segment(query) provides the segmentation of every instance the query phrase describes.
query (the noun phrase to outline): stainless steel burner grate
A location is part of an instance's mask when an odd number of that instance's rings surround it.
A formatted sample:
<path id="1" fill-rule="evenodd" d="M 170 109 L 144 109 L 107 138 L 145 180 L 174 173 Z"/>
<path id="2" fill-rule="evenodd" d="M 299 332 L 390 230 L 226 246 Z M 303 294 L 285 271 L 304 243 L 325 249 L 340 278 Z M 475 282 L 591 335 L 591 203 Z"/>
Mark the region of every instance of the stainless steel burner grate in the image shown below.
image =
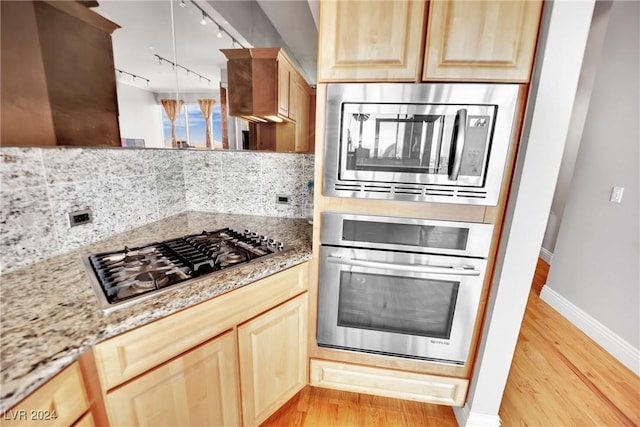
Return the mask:
<path id="1" fill-rule="evenodd" d="M 220 230 L 202 233 L 150 244 L 131 249 L 127 247 L 121 250 L 88 255 L 84 260 L 91 283 L 103 311 L 107 312 L 151 298 L 201 277 L 287 251 L 291 248 L 278 241 L 248 230 L 241 232 L 226 228 Z"/>

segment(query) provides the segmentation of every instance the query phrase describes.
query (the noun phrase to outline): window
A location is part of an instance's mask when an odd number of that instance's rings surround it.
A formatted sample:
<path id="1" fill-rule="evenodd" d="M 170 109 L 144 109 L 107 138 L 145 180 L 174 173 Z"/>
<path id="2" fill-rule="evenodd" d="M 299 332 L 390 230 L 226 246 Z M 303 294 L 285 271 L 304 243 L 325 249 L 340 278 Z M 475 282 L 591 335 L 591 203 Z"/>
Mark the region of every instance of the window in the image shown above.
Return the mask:
<path id="1" fill-rule="evenodd" d="M 218 149 L 222 148 L 222 133 L 221 112 L 219 104 L 215 104 L 207 124 L 197 102 L 195 103 L 185 103 L 182 107 L 175 121 L 176 137 L 177 141 L 185 141 L 191 146 L 201 148 L 206 147 L 206 139 L 205 126 L 208 125 L 212 136 L 212 147 Z M 163 108 L 162 113 L 163 131 L 165 146 L 171 146 L 171 122 Z"/>

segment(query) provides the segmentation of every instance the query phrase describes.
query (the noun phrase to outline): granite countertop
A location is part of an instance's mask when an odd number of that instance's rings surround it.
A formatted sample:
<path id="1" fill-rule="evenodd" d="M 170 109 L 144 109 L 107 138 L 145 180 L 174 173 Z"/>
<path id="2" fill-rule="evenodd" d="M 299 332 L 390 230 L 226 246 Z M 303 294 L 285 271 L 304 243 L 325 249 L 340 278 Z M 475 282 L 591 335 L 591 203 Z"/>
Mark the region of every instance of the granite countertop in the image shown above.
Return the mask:
<path id="1" fill-rule="evenodd" d="M 0 413 L 6 411 L 75 360 L 86 350 L 104 340 L 252 282 L 310 259 L 312 250 L 312 227 L 303 219 L 297 219 L 195 212 L 185 212 L 114 236 L 1 276 L 0 311 Z M 225 227 L 241 230 L 248 228 L 285 242 L 295 249 L 276 256 L 219 273 L 136 305 L 105 314 L 98 307 L 96 297 L 91 287 L 81 257 L 94 253 L 120 249 L 126 245 L 132 247 L 191 234 L 219 229 Z"/>

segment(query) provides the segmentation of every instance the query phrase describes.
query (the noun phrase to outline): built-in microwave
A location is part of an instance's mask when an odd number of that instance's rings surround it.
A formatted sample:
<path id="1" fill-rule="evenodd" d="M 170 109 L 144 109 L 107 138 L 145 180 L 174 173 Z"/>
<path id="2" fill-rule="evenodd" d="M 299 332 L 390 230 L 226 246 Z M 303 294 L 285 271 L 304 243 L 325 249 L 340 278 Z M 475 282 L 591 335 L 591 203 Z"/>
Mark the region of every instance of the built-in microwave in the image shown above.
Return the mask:
<path id="1" fill-rule="evenodd" d="M 443 84 L 360 83 L 356 84 L 327 84 L 327 96 L 325 142 L 325 172 L 323 194 L 329 196 L 490 205 L 497 205 L 506 160 L 513 130 L 519 86 L 514 84 Z"/>

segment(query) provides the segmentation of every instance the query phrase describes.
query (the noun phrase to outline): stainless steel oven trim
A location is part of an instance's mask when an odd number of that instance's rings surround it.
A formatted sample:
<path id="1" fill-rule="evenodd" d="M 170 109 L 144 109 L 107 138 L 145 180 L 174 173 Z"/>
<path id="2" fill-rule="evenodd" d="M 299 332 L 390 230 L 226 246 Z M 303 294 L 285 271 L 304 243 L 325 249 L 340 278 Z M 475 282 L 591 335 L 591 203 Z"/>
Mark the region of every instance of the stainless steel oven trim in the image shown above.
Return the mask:
<path id="1" fill-rule="evenodd" d="M 322 244 L 330 245 L 379 249 L 381 245 L 377 243 L 343 240 L 343 220 L 354 220 L 416 225 L 438 226 L 469 229 L 467 250 L 431 248 L 424 248 L 416 246 L 389 244 L 384 245 L 385 249 L 462 256 L 487 258 L 489 253 L 494 226 L 490 224 L 450 221 L 431 220 L 411 218 L 392 217 L 368 215 L 346 214 L 335 212 L 323 212 L 321 218 L 322 224 L 320 240 Z"/>
<path id="2" fill-rule="evenodd" d="M 320 251 L 320 283 L 318 301 L 317 341 L 319 345 L 351 350 L 395 355 L 402 357 L 418 358 L 448 364 L 464 365 L 467 361 L 481 295 L 487 260 L 416 254 L 398 253 L 365 249 L 335 248 L 321 246 Z M 397 275 L 398 271 L 393 269 L 369 267 L 328 262 L 328 258 L 356 259 L 364 259 L 389 263 L 447 265 L 457 268 L 471 268 L 483 272 L 477 276 L 459 276 L 460 285 L 449 339 L 437 338 L 337 326 L 338 313 L 339 275 L 340 271 L 375 273 Z M 452 276 L 430 273 L 404 272 L 404 277 L 450 280 Z"/>
<path id="3" fill-rule="evenodd" d="M 462 83 L 445 84 L 433 83 L 418 84 L 398 83 L 346 83 L 327 85 L 327 101 L 325 131 L 325 172 L 323 194 L 327 196 L 368 198 L 470 204 L 497 206 L 503 174 L 512 134 L 519 88 L 517 84 L 484 84 Z M 412 183 L 402 183 L 398 177 L 389 177 L 389 182 L 371 182 L 365 179 L 339 180 L 338 176 L 340 168 L 340 151 L 339 146 L 340 134 L 341 106 L 342 102 L 393 103 L 421 103 L 467 105 L 497 105 L 498 109 L 495 121 L 487 169 L 483 188 L 472 187 L 477 184 L 472 179 L 466 183 L 463 177 L 449 185 Z M 374 185 L 381 183 L 380 188 L 367 188 L 368 183 Z"/>

